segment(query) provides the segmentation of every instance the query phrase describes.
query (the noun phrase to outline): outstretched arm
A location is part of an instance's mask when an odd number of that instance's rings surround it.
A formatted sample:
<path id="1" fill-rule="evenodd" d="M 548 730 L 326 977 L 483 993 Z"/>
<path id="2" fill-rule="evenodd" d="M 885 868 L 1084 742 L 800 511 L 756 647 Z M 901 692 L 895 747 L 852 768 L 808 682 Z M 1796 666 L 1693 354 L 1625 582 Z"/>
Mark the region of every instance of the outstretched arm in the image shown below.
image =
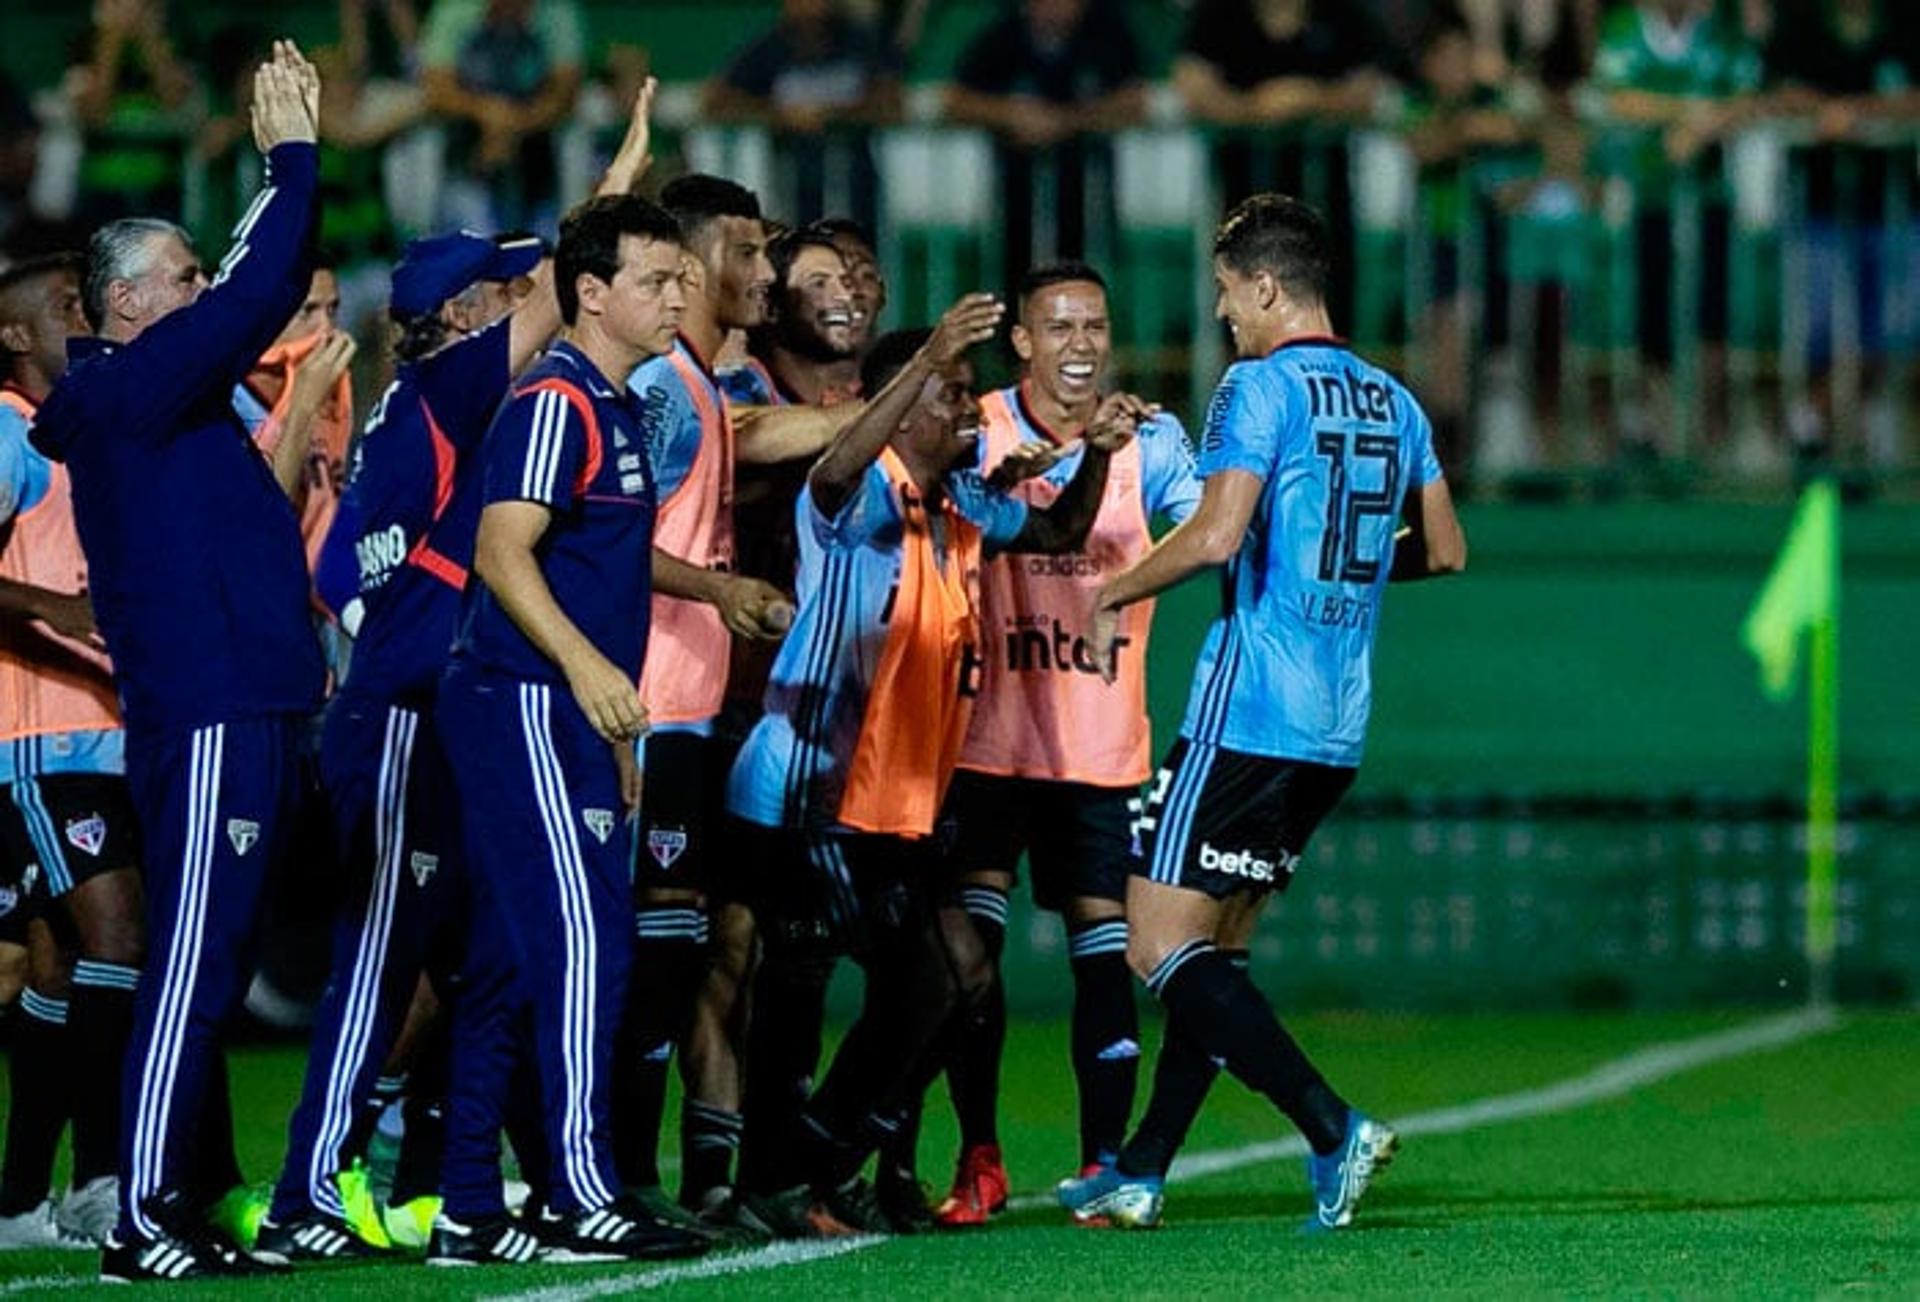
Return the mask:
<path id="1" fill-rule="evenodd" d="M 195 302 L 158 320 L 123 350 L 128 377 L 125 391 L 140 407 L 139 429 L 173 429 L 175 422 L 162 418 L 215 391 L 224 391 L 242 378 L 295 312 L 308 288 L 312 238 L 316 215 L 319 75 L 290 41 L 277 41 L 273 58 L 257 71 L 252 111 L 254 141 L 268 161 L 263 187 L 235 229 L 232 243 L 212 284 Z"/>
<path id="2" fill-rule="evenodd" d="M 914 356 L 833 441 L 809 473 L 808 485 L 815 507 L 828 518 L 836 515 L 921 397 L 926 381 L 954 367 L 971 347 L 992 337 L 1005 307 L 990 295 L 977 293 L 964 296 L 944 315 L 925 345 Z"/>
<path id="3" fill-rule="evenodd" d="M 1186 521 L 1165 536 L 1145 557 L 1107 582 L 1095 598 L 1091 649 L 1104 679 L 1113 682 L 1115 671 L 1114 651 L 1120 613 L 1125 607 L 1163 592 L 1200 572 L 1225 564 L 1238 551 L 1265 485 L 1257 475 L 1243 470 L 1224 470 L 1206 478 L 1199 506 Z"/>
<path id="4" fill-rule="evenodd" d="M 553 285 L 554 263 L 548 258 L 533 274 L 531 294 L 514 312 L 509 327 L 509 371 L 515 375 L 546 347 L 561 326 L 560 312 Z M 648 77 L 635 99 L 626 133 L 595 192 L 596 197 L 629 193 L 650 167 L 650 114 L 658 79 Z"/>
<path id="5" fill-rule="evenodd" d="M 1022 530 L 1004 550 L 1014 552 L 1052 554 L 1074 551 L 1083 546 L 1104 498 L 1111 456 L 1133 438 L 1139 424 L 1153 414 L 1154 408 L 1129 394 L 1115 393 L 1104 399 L 1084 435 L 1085 448 L 1081 464 L 1065 489 L 1047 508 L 1031 511 Z"/>

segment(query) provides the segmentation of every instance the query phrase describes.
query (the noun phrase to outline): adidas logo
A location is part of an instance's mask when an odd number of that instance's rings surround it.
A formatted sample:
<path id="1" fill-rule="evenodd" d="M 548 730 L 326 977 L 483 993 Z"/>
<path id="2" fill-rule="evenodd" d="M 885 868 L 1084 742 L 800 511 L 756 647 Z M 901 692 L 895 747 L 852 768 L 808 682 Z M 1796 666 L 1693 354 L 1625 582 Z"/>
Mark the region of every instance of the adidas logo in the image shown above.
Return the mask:
<path id="1" fill-rule="evenodd" d="M 1111 1062 L 1138 1059 L 1141 1055 L 1141 1048 L 1135 1039 L 1123 1037 L 1100 1050 L 1096 1056 L 1098 1061 Z"/>

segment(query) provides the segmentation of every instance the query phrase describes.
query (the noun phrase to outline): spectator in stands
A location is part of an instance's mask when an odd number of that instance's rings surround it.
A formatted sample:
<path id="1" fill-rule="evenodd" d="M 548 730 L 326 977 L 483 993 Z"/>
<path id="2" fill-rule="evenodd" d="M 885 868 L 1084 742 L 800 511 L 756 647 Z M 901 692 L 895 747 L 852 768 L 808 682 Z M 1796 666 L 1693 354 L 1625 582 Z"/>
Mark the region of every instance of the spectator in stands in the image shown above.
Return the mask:
<path id="1" fill-rule="evenodd" d="M 989 23 L 965 48 L 945 100 L 950 119 L 983 127 L 996 135 L 1007 240 L 1005 274 L 1014 282 L 1035 262 L 1084 256 L 1089 221 L 1111 225 L 1111 186 L 1090 186 L 1091 172 L 1110 177 L 1112 159 L 1105 143 L 1088 135 L 1136 125 L 1145 119 L 1147 89 L 1140 52 L 1119 0 L 1022 0 L 1018 8 Z M 1051 195 L 1037 183 L 1050 176 L 1054 186 Z"/>
<path id="2" fill-rule="evenodd" d="M 97 222 L 134 213 L 181 211 L 182 162 L 194 108 L 195 75 L 178 54 L 168 32 L 165 0 L 96 0 L 83 58 L 69 73 L 65 88 L 85 134 L 80 179 L 80 215 Z"/>
<path id="3" fill-rule="evenodd" d="M 1898 419 L 1885 391 L 1889 335 L 1904 325 L 1890 309 L 1901 286 L 1908 300 L 1920 284 L 1920 232 L 1908 210 L 1908 226 L 1894 231 L 1887 224 L 1887 193 L 1896 167 L 1913 153 L 1870 140 L 1876 126 L 1920 120 L 1920 15 L 1911 4 L 1884 0 L 1800 0 L 1782 6 L 1764 54 L 1770 79 L 1778 88 L 1774 104 L 1813 122 L 1817 146 L 1796 153 L 1806 178 L 1807 224 L 1795 233 L 1805 243 L 1812 375 L 1811 392 L 1788 416 L 1788 431 L 1796 451 L 1810 457 L 1831 453 L 1836 430 L 1832 382 L 1837 340 L 1843 333 L 1859 347 L 1864 398 L 1863 450 L 1870 460 L 1886 462 L 1899 455 Z M 1843 280 L 1851 283 L 1851 330 L 1840 330 L 1838 289 Z"/>
<path id="4" fill-rule="evenodd" d="M 836 0 L 784 0 L 780 22 L 742 48 L 705 90 L 703 108 L 710 120 L 760 122 L 784 136 L 775 158 L 781 173 L 774 190 L 786 200 L 787 217 L 804 223 L 831 211 L 852 211 L 866 221 L 873 220 L 876 183 L 866 127 L 898 120 L 902 101 L 898 66 L 884 33 L 852 18 Z M 846 176 L 847 193 L 827 194 L 829 177 Z M 831 126 L 838 139 L 827 138 Z"/>
<path id="5" fill-rule="evenodd" d="M 1601 0 L 1461 0 L 1460 11 L 1474 37 L 1476 79 L 1484 86 L 1504 90 L 1510 99 L 1520 98 L 1524 108 L 1537 93 L 1562 101 L 1571 88 L 1586 77 L 1591 69 L 1599 28 Z"/>
<path id="6" fill-rule="evenodd" d="M 451 124 L 441 222 L 481 230 L 553 226 L 557 205 L 558 176 L 552 136 L 573 110 L 581 80 L 585 48 L 582 18 L 576 0 L 435 0 L 420 42 L 427 107 Z"/>
<path id="7" fill-rule="evenodd" d="M 1636 203 L 1635 233 L 1637 273 L 1636 338 L 1657 382 L 1639 409 L 1615 414 L 1625 446 L 1644 454 L 1655 452 L 1655 431 L 1674 428 L 1674 414 L 1660 397 L 1674 357 L 1673 292 L 1676 276 L 1673 183 L 1676 173 L 1689 168 L 1706 175 L 1719 164 L 1718 144 L 1755 114 L 1761 64 L 1738 26 L 1719 17 L 1714 0 L 1636 0 L 1613 9 L 1605 24 L 1596 58 L 1595 81 L 1605 94 L 1608 114 L 1618 123 L 1642 133 L 1629 164 Z M 1681 234 L 1698 240 L 1700 298 L 1696 308 L 1709 441 L 1718 443 L 1727 426 L 1725 343 L 1728 318 L 1730 218 L 1723 202 L 1703 200 L 1701 229 Z"/>
<path id="8" fill-rule="evenodd" d="M 1436 19 L 1417 43 L 1419 77 L 1409 101 L 1407 140 L 1419 169 L 1419 198 L 1427 284 L 1425 315 L 1413 323 L 1424 340 L 1420 393 L 1433 425 L 1433 444 L 1456 488 L 1465 481 L 1469 358 L 1462 305 L 1461 248 L 1476 218 L 1469 165 L 1476 154 L 1493 149 L 1512 148 L 1524 142 L 1523 128 L 1475 76 L 1475 48 L 1471 32 L 1458 17 Z"/>
<path id="9" fill-rule="evenodd" d="M 1257 191 L 1278 191 L 1299 196 L 1320 209 L 1331 227 L 1330 247 L 1344 252 L 1354 246 L 1346 128 L 1368 117 L 1387 79 L 1380 70 L 1390 57 L 1369 13 L 1349 0 L 1201 0 L 1192 13 L 1174 69 L 1174 82 L 1191 118 L 1218 126 L 1281 129 L 1286 134 L 1252 141 L 1243 137 L 1223 139 L 1215 156 L 1223 206 Z M 1352 267 L 1339 266 L 1332 275 L 1330 309 L 1336 319 L 1350 319 Z"/>

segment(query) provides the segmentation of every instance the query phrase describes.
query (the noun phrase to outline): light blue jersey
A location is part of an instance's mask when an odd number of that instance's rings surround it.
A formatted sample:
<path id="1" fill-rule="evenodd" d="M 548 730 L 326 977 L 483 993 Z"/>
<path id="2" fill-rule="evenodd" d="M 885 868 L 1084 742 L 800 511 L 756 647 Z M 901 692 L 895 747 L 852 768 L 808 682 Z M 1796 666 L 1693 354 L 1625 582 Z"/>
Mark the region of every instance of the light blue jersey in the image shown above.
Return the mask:
<path id="1" fill-rule="evenodd" d="M 1399 381 L 1332 340 L 1301 340 L 1230 367 L 1209 404 L 1198 469 L 1203 479 L 1228 470 L 1252 473 L 1265 487 L 1241 546 L 1224 575 L 1223 613 L 1210 629 L 1198 662 L 1182 736 L 1253 755 L 1351 767 L 1360 763 L 1371 700 L 1370 659 L 1405 493 L 1441 477 L 1428 419 Z"/>
<path id="2" fill-rule="evenodd" d="M 21 779 L 53 774 L 125 774 L 124 731 L 116 728 L 34 735 L 0 743 L 0 785 L 12 784 Z M 53 481 L 51 463 L 29 442 L 29 420 L 10 404 L 0 404 L 0 530 L 4 530 L 16 517 L 40 505 Z"/>
<path id="3" fill-rule="evenodd" d="M 810 490 L 803 490 L 796 504 L 800 553 L 796 618 L 778 653 L 765 698 L 765 715 L 753 728 L 730 775 L 726 805 L 734 816 L 765 826 L 820 830 L 833 826 L 889 629 L 893 595 L 899 578 L 904 520 L 899 493 L 877 461 L 835 516 L 829 518 L 816 507 Z M 947 476 L 947 496 L 958 513 L 979 528 L 983 550 L 991 553 L 1010 544 L 1025 527 L 1028 506 L 988 487 L 976 471 L 963 470 Z M 965 563 L 963 557 L 949 556 L 943 564 Z"/>

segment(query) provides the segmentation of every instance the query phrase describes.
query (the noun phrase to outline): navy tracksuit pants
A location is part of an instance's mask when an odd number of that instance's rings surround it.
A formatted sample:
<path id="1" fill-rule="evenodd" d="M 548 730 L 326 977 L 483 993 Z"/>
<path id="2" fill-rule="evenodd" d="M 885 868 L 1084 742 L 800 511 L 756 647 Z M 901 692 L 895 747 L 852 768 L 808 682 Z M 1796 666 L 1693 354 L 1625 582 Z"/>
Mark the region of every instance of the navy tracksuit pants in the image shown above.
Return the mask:
<path id="1" fill-rule="evenodd" d="M 530 1034 L 547 1138 L 551 1207 L 561 1212 L 602 1207 L 620 1191 L 609 1140 L 613 1045 L 625 998 L 634 934 L 631 888 L 633 829 L 622 808 L 612 747 L 596 734 L 565 688 L 501 676 L 457 660 L 443 681 L 436 715 L 458 792 L 474 899 L 462 996 L 455 1007 L 442 1189 L 448 1216 L 470 1220 L 500 1211 L 499 1130 L 509 1086 Z"/>
<path id="2" fill-rule="evenodd" d="M 291 1119 L 288 1154 L 273 1199 L 272 1216 L 278 1224 L 312 1209 L 340 1218 L 345 1213 L 333 1176 L 366 1137 L 355 1132 L 366 1099 L 402 1026 L 422 971 L 444 978 L 455 962 L 465 902 L 445 759 L 429 714 L 403 705 L 342 695 L 328 709 L 321 742 L 321 773 L 341 855 L 338 880 L 342 894 L 336 912 L 329 983 L 317 1009 L 302 1097 Z"/>
<path id="3" fill-rule="evenodd" d="M 160 1230 L 143 1208 L 152 1196 L 191 1185 L 195 1152 L 204 1145 L 231 1145 L 231 1136 L 198 1136 L 216 1073 L 224 1071 L 220 1039 L 252 976 L 259 919 L 268 876 L 297 815 L 303 718 L 273 715 L 156 733 L 130 726 L 127 737 L 128 779 L 144 835 L 147 958 L 137 992 L 123 1085 L 120 1236 L 155 1237 Z"/>

